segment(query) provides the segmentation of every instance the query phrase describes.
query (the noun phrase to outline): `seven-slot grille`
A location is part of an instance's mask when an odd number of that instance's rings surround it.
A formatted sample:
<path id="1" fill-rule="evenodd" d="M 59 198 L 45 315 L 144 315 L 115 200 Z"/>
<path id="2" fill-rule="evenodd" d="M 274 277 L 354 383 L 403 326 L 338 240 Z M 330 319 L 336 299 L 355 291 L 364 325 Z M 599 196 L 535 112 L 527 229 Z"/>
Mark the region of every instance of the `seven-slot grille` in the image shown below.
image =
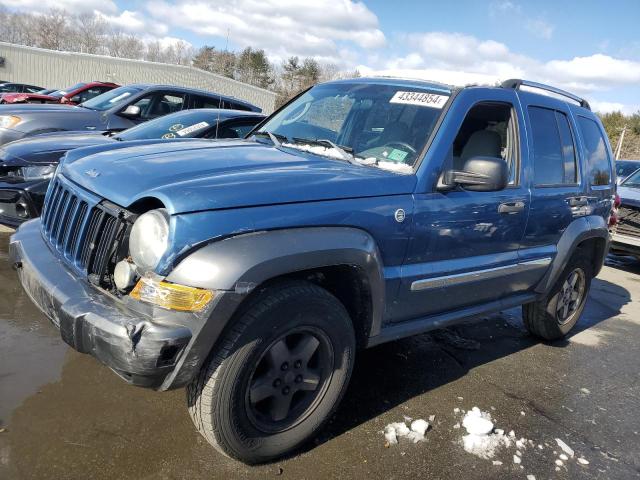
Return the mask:
<path id="1" fill-rule="evenodd" d="M 640 237 L 640 211 L 636 208 L 625 205 L 621 205 L 617 211 L 618 222 L 616 228 L 616 233 L 629 236 Z"/>
<path id="2" fill-rule="evenodd" d="M 103 205 L 82 196 L 64 184 L 60 179 L 56 178 L 48 193 L 42 218 L 42 233 L 51 246 L 75 267 L 88 275 L 89 279 L 104 286 L 107 269 L 126 228 L 126 223 L 122 216 Z"/>

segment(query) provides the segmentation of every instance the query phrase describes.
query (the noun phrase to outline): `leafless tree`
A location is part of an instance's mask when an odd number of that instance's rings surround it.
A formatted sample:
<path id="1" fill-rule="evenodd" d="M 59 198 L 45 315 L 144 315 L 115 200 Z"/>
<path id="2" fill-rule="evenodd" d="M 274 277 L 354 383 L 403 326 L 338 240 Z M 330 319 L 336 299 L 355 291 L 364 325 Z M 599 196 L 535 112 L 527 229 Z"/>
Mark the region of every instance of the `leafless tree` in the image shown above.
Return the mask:
<path id="1" fill-rule="evenodd" d="M 142 59 L 145 51 L 145 45 L 138 37 L 132 34 L 128 34 L 121 31 L 115 31 L 110 34 L 107 44 L 107 47 L 110 55 L 116 57 L 136 59 Z"/>
<path id="2" fill-rule="evenodd" d="M 75 35 L 77 39 L 77 47 L 80 52 L 94 54 L 103 53 L 105 50 L 104 45 L 108 30 L 106 21 L 94 13 L 81 13 L 76 17 L 75 28 Z"/>
<path id="3" fill-rule="evenodd" d="M 57 9 L 53 9 L 46 14 L 34 16 L 36 41 L 38 47 L 55 50 L 63 50 L 72 43 L 71 38 L 72 31 L 69 22 L 67 12 Z"/>

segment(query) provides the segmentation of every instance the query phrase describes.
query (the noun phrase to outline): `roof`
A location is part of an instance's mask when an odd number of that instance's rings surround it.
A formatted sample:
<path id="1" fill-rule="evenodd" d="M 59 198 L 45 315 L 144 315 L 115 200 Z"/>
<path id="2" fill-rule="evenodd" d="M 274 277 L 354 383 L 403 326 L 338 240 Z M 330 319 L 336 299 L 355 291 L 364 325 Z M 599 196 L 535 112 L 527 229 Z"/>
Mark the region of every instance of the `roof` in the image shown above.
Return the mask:
<path id="1" fill-rule="evenodd" d="M 325 83 L 326 84 L 366 83 L 384 85 L 391 85 L 401 87 L 425 88 L 450 94 L 455 88 L 455 87 L 441 83 L 417 79 L 394 77 L 387 77 L 382 76 L 378 77 L 358 77 L 354 78 L 330 81 Z"/>
<path id="2" fill-rule="evenodd" d="M 256 108 L 256 106 L 244 100 L 231 96 L 196 88 L 179 86 L 175 85 L 161 84 L 135 83 L 126 85 L 128 87 L 133 87 L 145 90 L 159 90 L 167 88 L 186 93 L 191 93 L 205 96 L 213 98 L 220 98 L 228 100 L 254 108 Z"/>

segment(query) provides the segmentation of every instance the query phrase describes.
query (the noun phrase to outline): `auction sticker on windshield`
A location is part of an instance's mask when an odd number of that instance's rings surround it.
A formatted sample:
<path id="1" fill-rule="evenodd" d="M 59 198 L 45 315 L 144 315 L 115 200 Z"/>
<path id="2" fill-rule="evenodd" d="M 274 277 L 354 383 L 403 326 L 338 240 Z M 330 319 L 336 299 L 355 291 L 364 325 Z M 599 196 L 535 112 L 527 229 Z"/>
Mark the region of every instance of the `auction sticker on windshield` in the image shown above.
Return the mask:
<path id="1" fill-rule="evenodd" d="M 389 103 L 407 104 L 442 109 L 449 98 L 449 96 L 422 92 L 397 91 L 391 99 Z"/>
<path id="2" fill-rule="evenodd" d="M 208 123 L 203 121 L 188 127 L 184 128 L 175 132 L 179 136 L 185 136 L 208 127 L 210 127 Z"/>

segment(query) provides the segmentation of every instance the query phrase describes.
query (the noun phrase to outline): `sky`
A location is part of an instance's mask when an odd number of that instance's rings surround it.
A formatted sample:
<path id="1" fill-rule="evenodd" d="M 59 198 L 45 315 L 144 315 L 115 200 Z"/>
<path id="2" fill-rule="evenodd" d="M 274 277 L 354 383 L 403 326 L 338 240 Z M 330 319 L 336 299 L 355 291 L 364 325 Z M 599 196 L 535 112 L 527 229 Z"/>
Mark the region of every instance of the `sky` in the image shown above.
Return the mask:
<path id="1" fill-rule="evenodd" d="M 551 84 L 586 97 L 595 110 L 635 113 L 640 107 L 640 0 L 575 1 L 463 0 L 436 2 L 425 0 L 398 1 L 386 0 L 353 1 L 349 0 L 132 0 L 0 0 L 12 10 L 43 11 L 50 7 L 63 8 L 70 12 L 97 12 L 114 27 L 137 34 L 145 39 L 160 39 L 167 44 L 183 39 L 195 47 L 206 45 L 237 50 L 250 46 L 264 49 L 271 60 L 278 63 L 290 56 L 312 57 L 347 70 L 358 69 L 362 75 L 392 75 L 433 80 L 458 85 L 470 83 L 492 83 L 510 78 L 524 78 Z"/>

